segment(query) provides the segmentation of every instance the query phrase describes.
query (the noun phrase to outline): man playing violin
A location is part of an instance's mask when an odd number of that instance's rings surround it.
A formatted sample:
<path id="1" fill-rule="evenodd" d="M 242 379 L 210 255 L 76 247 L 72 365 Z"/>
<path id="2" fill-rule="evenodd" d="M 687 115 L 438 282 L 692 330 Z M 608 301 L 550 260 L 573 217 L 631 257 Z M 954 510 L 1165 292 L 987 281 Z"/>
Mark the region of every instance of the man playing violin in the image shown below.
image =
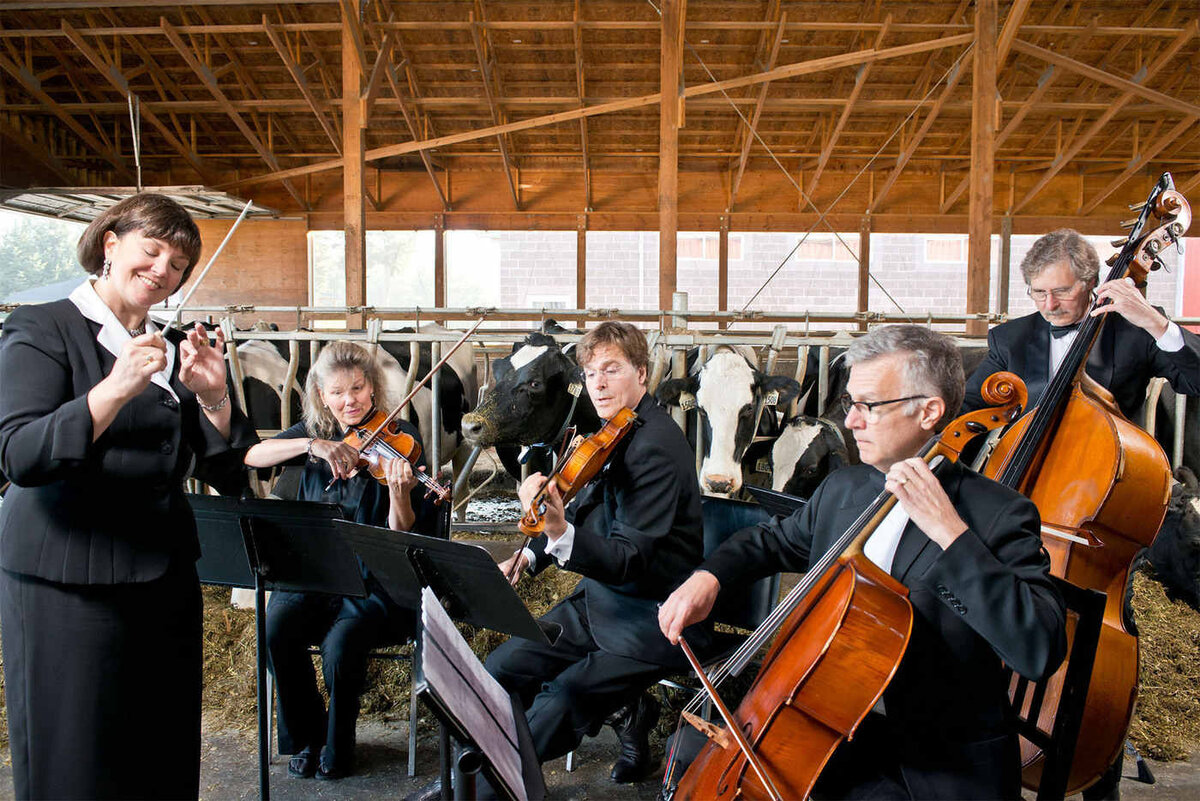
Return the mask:
<path id="1" fill-rule="evenodd" d="M 841 744 L 822 773 L 813 795 L 835 798 L 1020 798 L 1020 764 L 1017 734 L 1008 708 L 1007 681 L 1002 663 L 1036 681 L 1054 672 L 1066 652 L 1064 602 L 1049 578 L 1049 559 L 1040 546 L 1038 510 L 1027 498 L 954 463 L 943 463 L 935 472 L 917 455 L 928 440 L 949 422 L 948 410 L 958 409 L 963 391 L 962 361 L 951 339 L 922 327 L 902 325 L 880 328 L 855 341 L 846 353 L 850 374 L 843 406 L 864 463 L 833 472 L 800 511 L 739 532 L 715 551 L 663 605 L 658 619 L 664 636 L 676 643 L 686 627 L 707 618 L 720 590 L 779 571 L 806 572 L 884 489 L 899 501 L 866 542 L 865 555 L 907 587 L 914 614 L 910 643 L 880 702 L 861 723 L 853 739 Z"/>
<path id="2" fill-rule="evenodd" d="M 642 691 L 686 662 L 657 629 L 657 606 L 702 560 L 702 524 L 700 496 L 692 451 L 682 431 L 647 392 L 648 349 L 643 333 L 628 323 L 605 322 L 585 335 L 576 348 L 588 392 L 600 417 L 607 420 L 626 407 L 637 412 L 636 428 L 620 441 L 598 477 L 584 487 L 564 510 L 559 489 L 551 482 L 544 515 L 545 532 L 500 568 L 517 578 L 526 569 L 536 573 L 553 562 L 584 577 L 574 593 L 542 618 L 562 626 L 562 634 L 552 647 L 513 637 L 490 655 L 486 667 L 508 691 L 518 693 L 524 703 L 540 762 L 565 755 L 610 718 L 621 740 L 621 754 L 612 771 L 613 781 L 628 782 L 642 778 L 651 768 L 647 735 L 657 716 L 657 707 Z M 547 481 L 534 473 L 518 489 L 525 508 Z"/>
<path id="3" fill-rule="evenodd" d="M 1096 287 L 1101 263 L 1094 248 L 1074 230 L 1060 229 L 1038 238 L 1022 261 L 1021 272 L 1038 311 L 995 327 L 988 334 L 988 355 L 968 380 L 963 409 L 968 412 L 985 406 L 979 391 L 986 377 L 1003 369 L 1015 373 L 1027 384 L 1030 408 L 1036 404 L 1071 345 L 1094 297 L 1112 302 L 1094 310 L 1093 314 L 1110 316 L 1089 356 L 1085 372 L 1112 393 L 1124 415 L 1132 421 L 1144 402 L 1149 381 L 1154 376 L 1166 378 L 1178 393 L 1200 395 L 1200 337 L 1168 320 L 1160 310 L 1151 305 L 1129 279 L 1108 281 Z"/>

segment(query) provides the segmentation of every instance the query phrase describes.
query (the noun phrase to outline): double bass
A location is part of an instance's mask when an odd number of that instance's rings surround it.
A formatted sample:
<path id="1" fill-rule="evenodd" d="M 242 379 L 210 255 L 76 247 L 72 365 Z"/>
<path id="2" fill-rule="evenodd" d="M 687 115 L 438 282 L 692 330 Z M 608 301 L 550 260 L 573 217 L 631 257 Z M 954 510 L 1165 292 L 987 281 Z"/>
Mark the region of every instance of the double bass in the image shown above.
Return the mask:
<path id="1" fill-rule="evenodd" d="M 702 697 L 698 695 L 683 716 L 711 737 L 672 792 L 673 756 L 664 781 L 666 797 L 712 801 L 727 799 L 806 799 L 830 756 L 842 741 L 852 736 L 893 677 L 907 648 L 914 616 L 906 587 L 867 558 L 863 551 L 867 540 L 896 504 L 896 497 L 885 490 L 866 508 L 736 653 L 710 676 L 697 669 L 706 690 L 726 721 L 726 729 L 716 729 L 688 715 Z M 964 445 L 976 435 L 1012 423 L 1025 400 L 1024 384 L 1013 374 L 1001 373 L 988 378 L 982 390 L 985 400 L 1003 407 L 976 410 L 951 422 L 940 435 L 930 440 L 919 454 L 935 472 L 942 461 L 957 461 Z M 739 672 L 773 635 L 774 641 L 736 713 L 729 713 L 711 685 Z M 693 658 L 683 639 L 684 653 Z"/>
<path id="2" fill-rule="evenodd" d="M 1086 362 L 1108 315 L 1091 316 L 1094 302 L 1068 351 L 1037 404 L 1003 434 L 981 472 L 1023 493 L 1036 504 L 1042 519 L 1043 542 L 1050 555 L 1053 574 L 1083 588 L 1107 593 L 1104 617 L 1067 790 L 1068 796 L 1096 782 L 1122 752 L 1136 697 L 1138 678 L 1138 637 L 1127 628 L 1123 610 L 1133 560 L 1142 549 L 1151 545 L 1165 516 L 1171 481 L 1170 463 L 1156 439 L 1123 416 L 1110 393 L 1085 373 Z M 1130 278 L 1140 287 L 1149 271 L 1161 267 L 1160 254 L 1177 242 L 1190 225 L 1190 208 L 1166 172 L 1152 190 L 1119 253 L 1111 259 L 1107 280 Z M 1067 666 L 1065 662 L 1049 683 L 1039 727 L 1049 732 Z M 1041 752 L 1023 739 L 1023 782 L 1036 789 L 1044 763 Z"/>

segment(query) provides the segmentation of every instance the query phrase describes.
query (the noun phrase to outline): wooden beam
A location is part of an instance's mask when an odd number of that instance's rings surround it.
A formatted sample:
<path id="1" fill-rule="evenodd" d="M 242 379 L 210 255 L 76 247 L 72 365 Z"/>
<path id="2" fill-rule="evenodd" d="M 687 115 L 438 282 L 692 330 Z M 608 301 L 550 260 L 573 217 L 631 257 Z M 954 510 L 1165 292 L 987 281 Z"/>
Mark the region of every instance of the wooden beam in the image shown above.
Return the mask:
<path id="1" fill-rule="evenodd" d="M 989 299 L 991 237 L 994 199 L 993 189 L 996 122 L 996 96 L 998 0 L 977 0 L 975 23 L 976 28 L 972 94 L 973 102 L 969 214 L 968 224 L 967 314 L 987 312 Z M 983 320 L 966 322 L 966 334 L 981 335 L 987 332 L 987 322 Z"/>
<path id="2" fill-rule="evenodd" d="M 390 63 L 390 56 L 393 42 L 396 32 L 388 30 L 385 34 L 374 62 L 366 85 L 361 94 L 364 104 L 364 128 L 369 127 L 374 105 L 380 89 L 382 77 Z"/>
<path id="3" fill-rule="evenodd" d="M 61 24 L 64 34 L 108 81 L 121 94 L 128 96 L 131 92 L 127 78 L 87 43 L 75 28 L 64 19 Z M 188 145 L 177 138 L 169 126 L 144 104 L 139 104 L 140 114 L 157 128 L 171 146 L 184 157 L 206 183 L 211 181 L 210 172 L 200 158 Z"/>
<path id="4" fill-rule="evenodd" d="M 79 176 L 74 174 L 69 167 L 60 160 L 48 147 L 32 138 L 30 134 L 8 120 L 5 115 L 0 115 L 0 134 L 6 137 L 15 145 L 34 160 L 46 167 L 55 176 L 66 185 L 75 185 L 79 183 Z"/>
<path id="5" fill-rule="evenodd" d="M 585 107 L 585 76 L 583 62 L 583 48 L 582 31 L 579 24 L 581 20 L 580 0 L 574 0 L 574 22 L 573 31 L 575 66 L 578 102 L 580 108 Z M 585 210 L 590 212 L 593 208 L 587 118 L 583 117 L 579 121 L 584 183 Z"/>
<path id="6" fill-rule="evenodd" d="M 407 127 L 414 140 L 418 139 L 417 122 L 414 116 L 410 111 L 401 91 L 400 82 L 393 65 L 388 64 L 385 71 L 390 87 L 398 102 Z M 423 150 L 418 152 L 422 163 L 434 186 L 444 211 L 448 211 L 450 207 L 447 197 L 436 175 L 430 158 L 429 151 Z"/>
<path id="7" fill-rule="evenodd" d="M 0 67 L 11 75 L 48 111 L 61 121 L 101 158 L 113 166 L 117 174 L 126 180 L 132 181 L 134 177 L 125 162 L 109 148 L 83 127 L 50 96 L 41 87 L 41 83 L 32 72 L 0 53 Z"/>
<path id="8" fill-rule="evenodd" d="M 1011 269 L 1011 242 L 1013 230 L 1013 218 L 1006 213 L 1002 218 L 1001 225 L 998 277 L 998 284 L 996 312 L 1002 314 L 1007 314 L 1009 309 L 1010 277 Z"/>
<path id="9" fill-rule="evenodd" d="M 729 216 L 721 216 L 718 238 L 718 297 L 717 302 L 719 312 L 728 310 L 729 245 Z M 722 329 L 727 328 L 728 323 L 723 321 L 718 326 Z"/>
<path id="10" fill-rule="evenodd" d="M 341 11 L 341 20 L 342 32 L 348 36 L 342 35 L 342 53 L 344 59 L 348 53 L 354 57 L 355 64 L 360 76 L 364 76 L 369 63 L 364 36 L 360 24 L 357 0 L 338 0 L 338 4 Z M 357 89 L 355 98 L 359 97 Z M 345 79 L 343 69 L 343 84 Z"/>
<path id="11" fill-rule="evenodd" d="M 1097 69 L 1088 65 L 1018 39 L 1012 45 L 1014 50 L 1037 58 L 1098 82 L 1107 84 L 1187 115 L 1193 116 L 1200 115 L 1200 106 L 1195 105 L 1148 88 L 1130 80 Z M 1183 29 L 1181 35 L 1194 36 L 1196 25 L 1196 20 Z"/>
<path id="12" fill-rule="evenodd" d="M 1065 152 L 1056 156 L 1054 164 L 1047 170 L 1016 204 L 1012 211 L 1017 212 L 1029 203 L 1082 149 L 1091 139 L 1095 137 L 1122 108 L 1134 99 L 1136 92 L 1126 91 L 1110 104 L 1109 108 L 1096 119 L 1086 132 L 1076 138 Z M 1151 80 L 1156 74 L 1173 61 L 1176 54 L 1200 29 L 1200 20 L 1194 19 L 1168 47 L 1161 51 L 1152 63 L 1146 66 L 1139 80 L 1144 81 Z M 1188 115 L 1193 117 L 1200 116 L 1200 106 L 1196 114 Z"/>
<path id="13" fill-rule="evenodd" d="M 434 307 L 445 308 L 447 304 L 446 287 L 445 240 L 445 230 L 444 215 L 439 214 L 435 216 L 434 227 L 435 246 L 434 257 Z"/>
<path id="14" fill-rule="evenodd" d="M 879 50 L 869 49 L 786 65 L 766 72 L 722 82 L 688 86 L 682 91 L 685 98 L 701 96 L 768 81 L 828 71 L 875 61 L 898 58 L 969 43 L 974 36 L 966 34 L 946 37 Z M 654 93 L 508 123 L 414 142 L 386 146 L 368 150 L 365 157 L 369 161 L 486 138 L 491 136 L 569 122 L 583 118 L 644 107 L 661 103 L 661 93 Z M 342 168 L 342 159 L 332 159 L 303 166 L 224 183 L 217 187 L 223 189 L 249 186 Z"/>
<path id="15" fill-rule="evenodd" d="M 587 309 L 587 215 L 579 215 L 577 224 L 576 257 L 576 309 Z M 586 320 L 577 320 L 575 326 L 582 328 Z"/>
<path id="16" fill-rule="evenodd" d="M 366 307 L 366 213 L 365 190 L 363 106 L 360 96 L 362 73 L 352 58 L 342 58 L 343 152 L 346 166 L 343 172 L 343 215 L 345 266 L 345 305 L 350 306 Z M 344 55 L 355 46 L 349 24 L 343 28 L 342 47 Z M 349 316 L 348 324 L 355 329 L 365 326 L 365 314 L 358 313 Z"/>
<path id="17" fill-rule="evenodd" d="M 814 193 L 823 171 L 864 87 L 874 62 L 869 62 L 860 66 L 856 72 L 855 83 L 848 97 L 837 122 L 822 150 L 815 170 L 809 184 L 809 191 L 810 197 Z M 890 12 L 885 18 L 874 44 L 874 49 L 879 50 L 892 22 L 892 17 Z"/>
<path id="18" fill-rule="evenodd" d="M 974 56 L 974 52 L 969 51 L 964 54 L 962 61 L 953 67 L 944 87 L 936 101 L 925 117 L 920 127 L 910 140 L 899 156 L 896 164 L 881 188 L 877 191 L 871 204 L 867 210 L 868 214 L 876 212 L 883 201 L 932 127 L 946 101 L 955 90 L 968 69 Z"/>
<path id="19" fill-rule="evenodd" d="M 478 27 L 472 27 L 471 33 L 485 95 L 494 125 L 498 126 L 502 124 L 503 120 L 492 92 L 492 81 L 489 61 L 490 53 L 486 51 L 486 43 Z M 504 134 L 498 134 L 497 141 L 508 184 L 515 208 L 519 211 L 521 207 L 518 189 L 514 179 L 513 168 Z M 475 14 L 472 10 L 470 14 L 471 21 L 475 21 Z"/>
<path id="20" fill-rule="evenodd" d="M 1080 209 L 1079 214 L 1083 216 L 1090 215 L 1105 200 L 1128 181 L 1135 173 L 1139 172 L 1166 147 L 1183 136 L 1184 133 L 1198 121 L 1200 117 L 1187 117 L 1180 121 L 1167 134 L 1156 137 L 1148 147 L 1124 170 Z"/>
<path id="21" fill-rule="evenodd" d="M 731 184 L 727 209 L 732 211 L 748 160 L 750 151 L 756 137 L 757 128 L 770 86 L 769 82 L 760 83 L 758 96 L 749 121 L 742 129 L 743 135 L 737 166 Z M 768 71 L 774 67 L 780 48 L 786 24 L 786 14 L 782 14 L 768 55 L 763 67 Z"/>
<path id="22" fill-rule="evenodd" d="M 870 212 L 863 216 L 859 229 L 859 250 L 858 279 L 856 299 L 856 309 L 858 313 L 866 313 L 869 309 L 870 268 L 872 222 Z M 863 331 L 868 330 L 868 322 L 865 318 L 858 323 L 858 330 Z M 833 247 L 838 247 L 839 243 L 835 243 Z"/>
<path id="23" fill-rule="evenodd" d="M 263 160 L 274 170 L 278 171 L 280 167 L 272 152 L 264 145 L 232 106 L 211 71 L 199 61 L 171 23 L 164 17 L 159 20 L 163 32 L 171 42 L 184 60 L 222 107 L 227 115 Z M 282 184 L 303 209 L 309 209 L 307 200 L 285 179 Z"/>
<path id="24" fill-rule="evenodd" d="M 267 16 L 263 14 L 263 29 L 271 42 L 288 72 L 292 77 L 305 101 L 329 139 L 338 155 L 342 154 L 341 146 L 338 135 L 319 106 L 319 102 L 309 86 L 301 68 L 292 57 L 288 49 L 283 33 L 278 26 L 269 23 Z"/>
<path id="25" fill-rule="evenodd" d="M 660 40 L 660 107 L 658 197 L 657 206 L 659 214 L 659 309 L 673 309 L 673 295 L 677 287 L 678 174 L 679 123 L 683 101 L 681 94 L 683 40 L 686 15 L 686 0 L 662 0 L 662 14 Z"/>
<path id="26" fill-rule="evenodd" d="M 1013 42 L 1030 7 L 1032 0 L 1014 0 L 1000 34 L 996 47 L 996 62 L 999 68 L 1005 63 Z"/>

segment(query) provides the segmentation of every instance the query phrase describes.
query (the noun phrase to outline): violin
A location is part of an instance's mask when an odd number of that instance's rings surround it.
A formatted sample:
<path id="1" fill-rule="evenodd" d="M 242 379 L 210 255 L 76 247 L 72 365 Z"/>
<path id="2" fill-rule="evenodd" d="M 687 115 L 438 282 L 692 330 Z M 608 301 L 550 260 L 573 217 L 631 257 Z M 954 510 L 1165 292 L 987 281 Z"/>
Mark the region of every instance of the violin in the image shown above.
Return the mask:
<path id="1" fill-rule="evenodd" d="M 912 631 L 913 613 L 906 587 L 868 559 L 862 548 L 898 500 L 885 489 L 810 569 L 765 621 L 725 663 L 706 676 L 683 637 L 679 642 L 705 688 L 687 706 L 682 717 L 710 737 L 675 789 L 671 785 L 678 764 L 672 752 L 664 778 L 662 797 L 711 801 L 751 801 L 807 798 L 826 763 L 841 742 L 852 737 L 899 667 Z M 998 373 L 985 381 L 981 394 L 993 407 L 973 411 L 954 420 L 918 453 L 935 471 L 942 461 L 958 461 L 964 445 L 977 435 L 1013 422 L 1028 398 L 1023 382 L 1012 373 Z M 716 684 L 740 672 L 774 635 L 775 640 L 735 714 L 716 695 Z M 705 698 L 710 699 L 726 723 L 724 729 L 704 723 L 694 715 Z"/>
<path id="2" fill-rule="evenodd" d="M 558 488 L 564 505 L 574 497 L 578 491 L 597 475 L 614 452 L 620 441 L 634 428 L 637 421 L 637 414 L 629 408 L 622 408 L 595 433 L 587 437 L 577 436 L 560 459 L 546 482 L 534 497 L 517 525 L 526 538 L 516 554 L 525 549 L 532 537 L 540 535 L 545 529 L 544 512 L 552 484 Z M 514 561 L 512 571 L 507 577 L 510 581 L 520 561 Z"/>
<path id="3" fill-rule="evenodd" d="M 425 472 L 416 468 L 422 451 L 421 446 L 413 436 L 401 430 L 399 422 L 395 420 L 384 420 L 388 416 L 380 410 L 375 410 L 370 416 L 359 423 L 350 427 L 342 441 L 360 453 L 356 469 L 365 469 L 380 483 L 387 484 L 387 463 L 394 459 L 402 459 L 411 465 L 416 478 L 426 489 L 426 497 L 433 497 L 435 505 L 450 498 L 450 489 L 440 484 Z"/>

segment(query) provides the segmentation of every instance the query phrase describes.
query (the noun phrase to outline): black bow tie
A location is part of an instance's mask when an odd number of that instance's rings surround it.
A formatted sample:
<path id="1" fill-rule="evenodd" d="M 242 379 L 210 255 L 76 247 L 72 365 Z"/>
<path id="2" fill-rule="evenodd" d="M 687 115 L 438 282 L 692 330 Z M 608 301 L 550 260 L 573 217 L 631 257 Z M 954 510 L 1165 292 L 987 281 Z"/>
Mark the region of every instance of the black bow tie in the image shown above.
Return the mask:
<path id="1" fill-rule="evenodd" d="M 1077 330 L 1082 323 L 1078 321 L 1072 324 L 1061 326 L 1050 325 L 1050 332 L 1053 338 L 1057 339 Z"/>

